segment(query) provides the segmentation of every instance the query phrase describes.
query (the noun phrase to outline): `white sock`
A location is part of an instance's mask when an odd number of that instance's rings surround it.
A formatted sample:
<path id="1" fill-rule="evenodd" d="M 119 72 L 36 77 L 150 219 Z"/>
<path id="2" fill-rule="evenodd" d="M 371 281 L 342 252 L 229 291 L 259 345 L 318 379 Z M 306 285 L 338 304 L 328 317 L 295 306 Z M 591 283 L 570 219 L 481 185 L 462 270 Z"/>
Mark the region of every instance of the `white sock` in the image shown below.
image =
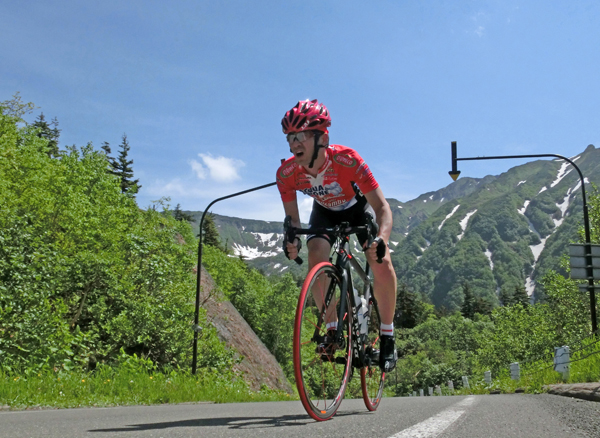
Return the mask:
<path id="1" fill-rule="evenodd" d="M 326 328 L 328 331 L 333 329 L 337 329 L 337 321 L 333 321 L 335 322 L 330 322 L 326 324 Z"/>
<path id="2" fill-rule="evenodd" d="M 383 335 L 393 336 L 394 334 L 394 325 L 392 321 L 392 324 L 385 324 L 381 323 L 380 326 L 380 334 Z"/>

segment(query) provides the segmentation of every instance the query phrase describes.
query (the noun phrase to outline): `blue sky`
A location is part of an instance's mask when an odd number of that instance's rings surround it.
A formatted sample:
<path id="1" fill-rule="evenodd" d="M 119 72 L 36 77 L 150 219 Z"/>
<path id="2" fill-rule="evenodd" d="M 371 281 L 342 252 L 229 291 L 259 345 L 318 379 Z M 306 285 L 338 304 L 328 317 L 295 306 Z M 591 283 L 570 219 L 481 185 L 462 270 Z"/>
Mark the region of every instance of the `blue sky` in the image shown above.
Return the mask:
<path id="1" fill-rule="evenodd" d="M 4 37 L 0 50 L 0 100 L 8 100 L 16 92 L 39 107 L 30 117 L 31 122 L 42 110 L 48 119 L 56 117 L 61 125 L 61 146 L 111 143 L 115 152 L 124 132 L 129 138 L 135 174 L 143 186 L 137 200 L 142 208 L 167 195 L 185 210 L 203 210 L 214 198 L 272 182 L 280 160 L 290 155 L 279 123 L 285 112 L 299 100 L 317 98 L 326 104 L 332 114 L 331 141 L 355 148 L 370 166 L 386 197 L 407 201 L 450 184 L 450 141 L 458 141 L 458 156 L 534 154 L 551 153 L 574 156 L 591 144 L 600 145 L 600 2 L 594 1 L 340 1 L 148 1 L 107 1 L 99 2 L 53 1 L 1 2 L 0 23 Z M 213 212 L 226 215 L 277 221 L 284 217 L 277 190 L 273 187 L 214 205 Z M 463 176 L 481 177 L 501 173 L 523 161 L 502 160 L 458 163 Z M 299 198 L 305 220 L 311 200 Z"/>

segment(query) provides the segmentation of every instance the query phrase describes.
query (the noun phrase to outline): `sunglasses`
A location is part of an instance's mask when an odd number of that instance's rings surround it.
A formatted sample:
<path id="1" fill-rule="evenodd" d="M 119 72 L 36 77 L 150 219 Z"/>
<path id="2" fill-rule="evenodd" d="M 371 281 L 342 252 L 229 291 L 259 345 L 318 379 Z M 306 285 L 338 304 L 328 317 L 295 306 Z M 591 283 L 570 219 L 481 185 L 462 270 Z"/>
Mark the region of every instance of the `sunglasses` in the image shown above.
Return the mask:
<path id="1" fill-rule="evenodd" d="M 290 133 L 286 135 L 286 137 L 289 144 L 290 144 L 296 141 L 301 142 L 313 137 L 314 133 L 311 131 L 303 131 L 301 132 Z"/>

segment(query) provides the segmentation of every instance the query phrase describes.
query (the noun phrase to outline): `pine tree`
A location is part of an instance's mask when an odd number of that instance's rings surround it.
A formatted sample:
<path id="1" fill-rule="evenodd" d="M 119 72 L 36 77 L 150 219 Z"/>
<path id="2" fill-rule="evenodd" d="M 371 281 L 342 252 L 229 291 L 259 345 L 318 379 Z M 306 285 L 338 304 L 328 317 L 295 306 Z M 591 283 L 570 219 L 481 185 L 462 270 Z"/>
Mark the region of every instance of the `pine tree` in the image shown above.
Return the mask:
<path id="1" fill-rule="evenodd" d="M 406 328 L 413 328 L 419 324 L 421 318 L 422 306 L 417 294 L 409 290 L 406 284 L 403 283 L 399 285 L 397 294 L 395 318 L 394 319 L 394 324 L 399 327 Z"/>
<path id="2" fill-rule="evenodd" d="M 51 157 L 55 157 L 59 156 L 58 141 L 61 131 L 58 127 L 58 122 L 56 117 L 49 123 L 47 122 L 43 113 L 41 113 L 32 125 L 40 130 L 37 135 L 40 138 L 46 139 L 48 142 L 48 155 Z"/>
<path id="3" fill-rule="evenodd" d="M 487 315 L 491 315 L 493 308 L 492 304 L 487 300 L 481 297 L 477 297 L 475 300 L 475 303 L 473 311 L 473 316 L 476 314 Z"/>
<path id="4" fill-rule="evenodd" d="M 212 213 L 208 213 L 205 217 L 202 227 L 202 241 L 203 245 L 210 245 L 223 251 L 224 251 L 223 247 L 222 247 L 219 233 L 214 221 L 214 217 Z"/>
<path id="5" fill-rule="evenodd" d="M 524 286 L 520 286 L 516 285 L 514 291 L 513 300 L 515 304 L 520 303 L 525 307 L 531 304 L 530 298 L 527 294 L 526 290 Z"/>
<path id="6" fill-rule="evenodd" d="M 106 156 L 109 157 L 109 160 L 114 160 L 114 158 L 110 157 L 111 151 L 110 145 L 108 142 L 104 141 L 101 147 L 104 151 Z"/>
<path id="7" fill-rule="evenodd" d="M 466 318 L 473 319 L 475 313 L 476 301 L 473 293 L 469 284 L 466 282 L 462 285 L 464 300 L 461 309 L 461 313 L 465 319 Z"/>
<path id="8" fill-rule="evenodd" d="M 515 302 L 514 294 L 510 289 L 506 288 L 502 288 L 500 292 L 500 294 L 499 298 L 502 305 L 503 306 L 507 307 L 513 305 Z"/>
<path id="9" fill-rule="evenodd" d="M 188 214 L 183 212 L 180 207 L 180 203 L 179 205 L 178 203 L 173 212 L 173 216 L 176 220 L 181 221 L 186 221 L 191 222 L 194 220 L 192 216 Z"/>
<path id="10" fill-rule="evenodd" d="M 133 170 L 131 166 L 133 164 L 133 160 L 127 160 L 130 148 L 126 134 L 123 133 L 122 142 L 119 146 L 120 150 L 118 157 L 116 159 L 109 156 L 109 162 L 112 169 L 109 170 L 110 173 L 120 178 L 121 191 L 131 196 L 135 196 L 139 191 L 142 186 L 139 183 L 139 179 L 133 180 Z M 110 145 L 106 142 L 104 142 L 102 148 L 108 155 L 110 152 Z"/>

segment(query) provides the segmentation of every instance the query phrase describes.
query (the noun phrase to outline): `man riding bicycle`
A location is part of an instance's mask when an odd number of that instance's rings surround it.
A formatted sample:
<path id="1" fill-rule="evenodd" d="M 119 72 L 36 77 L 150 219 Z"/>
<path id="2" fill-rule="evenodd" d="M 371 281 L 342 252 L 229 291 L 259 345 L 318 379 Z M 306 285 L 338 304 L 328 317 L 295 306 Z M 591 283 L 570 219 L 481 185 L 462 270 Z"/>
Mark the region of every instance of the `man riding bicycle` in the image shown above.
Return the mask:
<path id="1" fill-rule="evenodd" d="M 331 118 L 327 108 L 316 100 L 300 102 L 286 113 L 281 123 L 293 156 L 283 162 L 277 172 L 276 180 L 281 196 L 286 216 L 290 215 L 292 227 L 301 227 L 296 191 L 300 191 L 314 198 L 310 222 L 310 228 L 328 228 L 347 221 L 352 226 L 364 225 L 367 221 L 367 212 L 371 213 L 376 219 L 379 229 L 376 239 L 367 247 L 368 236 L 358 235 L 359 241 L 363 247 L 374 276 L 374 295 L 378 302 L 381 315 L 380 338 L 380 368 L 387 373 L 394 368 L 397 358 L 395 347 L 393 322 L 396 298 L 396 276 L 392 265 L 388 244 L 392 226 L 392 215 L 390 207 L 369 168 L 356 151 L 342 145 L 330 145 L 328 128 L 331 124 Z M 328 261 L 332 243 L 327 235 L 308 235 L 307 239 L 309 270 L 318 263 Z M 288 258 L 295 259 L 301 246 L 300 238 L 296 238 L 293 243 L 287 242 L 285 247 Z M 335 330 L 337 322 L 331 321 L 327 323 L 327 330 Z M 384 253 L 381 263 L 377 263 L 378 246 L 380 254 Z"/>

